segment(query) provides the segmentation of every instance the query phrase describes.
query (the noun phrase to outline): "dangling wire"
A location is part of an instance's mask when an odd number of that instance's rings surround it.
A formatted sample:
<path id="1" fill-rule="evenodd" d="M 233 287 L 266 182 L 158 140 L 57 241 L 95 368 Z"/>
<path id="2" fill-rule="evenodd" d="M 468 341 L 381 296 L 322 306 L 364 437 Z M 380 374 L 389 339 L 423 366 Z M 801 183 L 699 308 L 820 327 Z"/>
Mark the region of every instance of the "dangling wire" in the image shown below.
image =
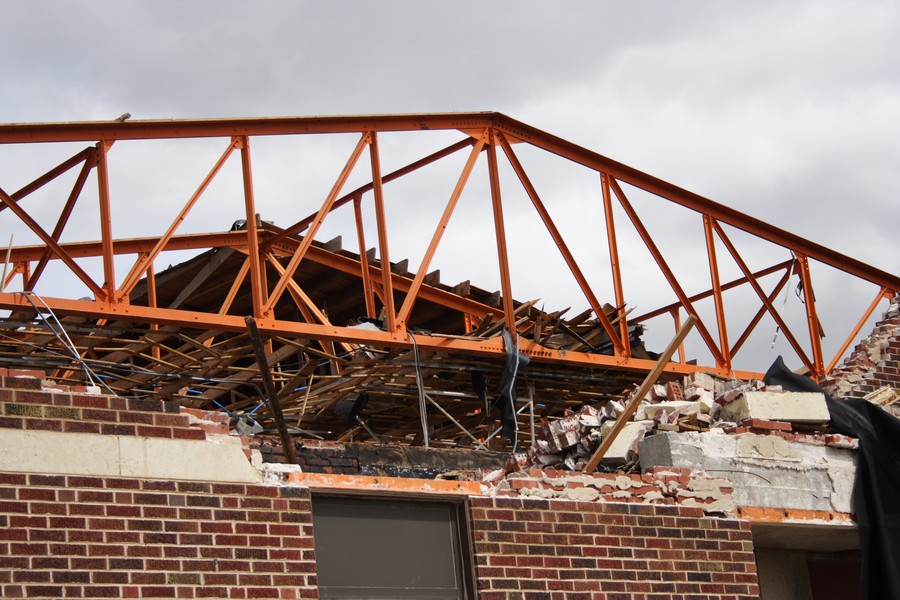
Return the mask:
<path id="1" fill-rule="evenodd" d="M 783 300 L 779 313 L 779 317 L 783 317 L 783 313 L 789 296 L 789 285 L 786 284 Z M 774 349 L 776 344 L 777 339 L 780 332 L 780 325 L 776 324 L 775 332 L 771 344 L 770 349 Z M 796 263 L 796 257 L 792 251 L 791 254 L 792 260 L 788 278 L 788 282 L 794 273 L 794 266 Z M 799 290 L 802 286 L 802 281 L 798 288 L 798 298 L 799 296 Z"/>
<path id="2" fill-rule="evenodd" d="M 98 387 L 102 385 L 113 395 L 117 395 L 115 391 L 110 387 L 87 365 L 78 352 L 74 344 L 68 335 L 64 327 L 50 307 L 46 303 L 38 294 L 32 291 L 25 291 L 20 292 L 32 306 L 39 317 L 43 321 L 63 347 L 69 350 L 76 362 L 80 364 L 85 373 L 86 378 L 90 385 Z M 59 330 L 55 327 L 33 300 L 32 296 L 37 299 L 52 318 Z"/>
<path id="3" fill-rule="evenodd" d="M 427 449 L 430 444 L 428 430 L 426 411 L 426 396 L 422 379 L 420 367 L 418 347 L 414 336 L 408 332 L 408 336 L 411 340 L 413 344 L 414 356 L 414 362 L 419 399 L 420 417 L 423 434 L 424 445 Z"/>

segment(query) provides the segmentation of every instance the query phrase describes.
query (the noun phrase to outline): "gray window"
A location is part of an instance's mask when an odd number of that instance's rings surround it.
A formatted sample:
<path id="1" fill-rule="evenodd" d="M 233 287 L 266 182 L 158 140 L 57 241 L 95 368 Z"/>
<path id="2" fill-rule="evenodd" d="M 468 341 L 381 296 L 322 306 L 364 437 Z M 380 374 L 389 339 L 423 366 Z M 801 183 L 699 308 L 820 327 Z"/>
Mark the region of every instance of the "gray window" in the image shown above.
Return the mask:
<path id="1" fill-rule="evenodd" d="M 404 599 L 417 598 L 462 599 L 469 598 L 470 569 L 466 551 L 468 547 L 464 526 L 463 505 L 451 503 L 322 496 L 315 495 L 312 503 L 319 593 L 321 599 Z"/>

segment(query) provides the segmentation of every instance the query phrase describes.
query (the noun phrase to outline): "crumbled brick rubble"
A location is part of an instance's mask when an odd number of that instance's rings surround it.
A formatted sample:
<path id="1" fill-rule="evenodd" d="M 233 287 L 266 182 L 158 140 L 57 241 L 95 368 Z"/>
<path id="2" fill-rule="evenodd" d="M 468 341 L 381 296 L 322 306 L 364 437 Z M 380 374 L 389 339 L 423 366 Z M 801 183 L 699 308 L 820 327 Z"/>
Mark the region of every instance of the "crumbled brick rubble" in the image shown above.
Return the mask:
<path id="1" fill-rule="evenodd" d="M 870 335 L 860 341 L 845 361 L 834 369 L 830 376 L 822 382 L 826 390 L 837 398 L 849 397 L 866 399 L 880 405 L 896 416 L 900 417 L 900 390 L 898 384 L 900 377 L 900 295 L 893 298 L 891 303 Z"/>

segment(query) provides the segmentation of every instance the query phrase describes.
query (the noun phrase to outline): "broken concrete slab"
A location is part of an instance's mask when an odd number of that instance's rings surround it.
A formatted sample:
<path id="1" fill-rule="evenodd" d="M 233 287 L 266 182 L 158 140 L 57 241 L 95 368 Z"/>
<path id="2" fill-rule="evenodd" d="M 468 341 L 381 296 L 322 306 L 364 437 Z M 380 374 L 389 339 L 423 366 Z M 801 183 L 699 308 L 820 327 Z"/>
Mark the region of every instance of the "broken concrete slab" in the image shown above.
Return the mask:
<path id="1" fill-rule="evenodd" d="M 633 455 L 632 448 L 633 444 L 641 439 L 650 427 L 644 422 L 630 422 L 625 424 L 613 443 L 607 451 L 602 461 L 602 464 L 611 465 L 618 465 L 627 462 Z M 615 421 L 606 421 L 601 427 L 601 439 L 605 438 L 612 430 L 615 425 Z"/>
<path id="2" fill-rule="evenodd" d="M 725 405 L 721 412 L 721 418 L 732 421 L 739 422 L 745 419 L 759 419 L 773 421 L 784 421 L 796 423 L 825 423 L 829 421 L 830 415 L 825 400 L 824 394 L 815 392 L 788 392 L 774 393 L 766 391 L 745 391 L 732 402 Z"/>
<path id="3" fill-rule="evenodd" d="M 128 436 L 73 433 L 33 430 L 26 431 L 3 429 L 0 433 L 0 443 L 6 450 L 0 454 L 0 471 L 14 472 L 19 471 L 52 474 L 72 474 L 111 477 L 127 477 L 197 481 L 256 483 L 262 481 L 262 474 L 255 469 L 245 455 L 239 437 L 218 436 L 213 440 L 189 440 Z"/>
<path id="4" fill-rule="evenodd" d="M 641 470 L 645 473 L 656 467 L 675 467 L 701 469 L 734 481 L 734 502 L 740 506 L 851 512 L 851 494 L 855 472 L 856 453 L 854 449 L 787 441 L 779 436 L 748 433 L 736 435 L 690 432 L 683 433 L 659 432 L 642 440 L 639 445 Z"/>
<path id="5" fill-rule="evenodd" d="M 668 416 L 674 412 L 679 411 L 684 414 L 692 412 L 707 412 L 704 408 L 703 402 L 695 401 L 669 401 L 652 404 L 641 405 L 635 416 L 636 420 L 654 420 L 657 412 L 661 410 Z"/>

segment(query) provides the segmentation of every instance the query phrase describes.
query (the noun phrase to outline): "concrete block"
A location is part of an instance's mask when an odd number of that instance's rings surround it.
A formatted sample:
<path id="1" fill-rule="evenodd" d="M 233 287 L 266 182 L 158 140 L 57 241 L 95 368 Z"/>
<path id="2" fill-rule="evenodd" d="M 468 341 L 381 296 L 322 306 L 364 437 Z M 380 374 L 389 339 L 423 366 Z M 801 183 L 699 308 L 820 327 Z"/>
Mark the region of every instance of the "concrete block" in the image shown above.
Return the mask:
<path id="1" fill-rule="evenodd" d="M 734 484 L 733 498 L 737 505 L 775 508 L 851 512 L 851 501 L 857 451 L 852 449 L 813 445 L 787 441 L 777 436 L 747 433 L 739 435 L 717 434 L 712 432 L 659 432 L 642 440 L 640 444 L 640 462 L 643 473 L 662 467 L 693 468 L 728 477 Z"/>
<path id="2" fill-rule="evenodd" d="M 717 406 L 714 399 L 714 394 L 707 390 L 705 390 L 700 393 L 700 396 L 695 400 L 701 404 L 701 412 L 707 414 L 711 414 L 716 406 Z"/>
<path id="3" fill-rule="evenodd" d="M 252 468 L 244 455 L 238 438 L 222 438 L 222 443 L 194 443 L 188 440 L 174 440 L 155 438 L 143 438 L 120 436 L 120 453 L 123 476 L 147 478 L 239 482 L 261 481 L 261 475 Z"/>
<path id="4" fill-rule="evenodd" d="M 662 384 L 653 385 L 644 400 L 653 401 L 657 401 L 661 400 L 666 399 L 667 395 L 666 386 Z"/>
<path id="5" fill-rule="evenodd" d="M 715 393 L 720 391 L 725 387 L 718 378 L 711 374 L 707 373 L 693 373 L 685 378 L 685 387 L 692 385 Z"/>
<path id="6" fill-rule="evenodd" d="M 612 419 L 613 420 L 617 419 L 620 415 L 624 413 L 625 407 L 619 402 L 611 399 L 603 408 L 600 420 L 603 421 Z"/>
<path id="7" fill-rule="evenodd" d="M 653 420 L 657 411 L 663 410 L 667 416 L 677 410 L 683 413 L 698 412 L 703 411 L 703 404 L 698 401 L 694 402 L 684 401 L 671 401 L 667 402 L 662 402 L 655 404 L 642 405 L 636 413 L 635 420 Z M 640 409 L 643 408 L 643 413 Z"/>
<path id="8" fill-rule="evenodd" d="M 620 432 L 602 460 L 602 464 L 613 465 L 623 464 L 631 458 L 632 454 L 632 447 L 634 443 L 642 438 L 648 429 L 647 423 L 635 422 L 628 422 Z M 607 421 L 602 425 L 601 430 L 602 439 L 605 439 L 611 432 L 615 424 L 615 421 Z"/>
<path id="9" fill-rule="evenodd" d="M 823 394 L 814 392 L 792 392 L 774 393 L 762 391 L 745 391 L 741 396 L 723 407 L 721 418 L 738 422 L 747 419 L 760 419 L 774 421 L 785 421 L 799 423 L 825 423 L 831 418 Z"/>
<path id="10" fill-rule="evenodd" d="M 255 483 L 262 481 L 262 475 L 252 467 L 243 452 L 240 439 L 223 437 L 220 443 L 205 441 L 106 435 L 3 429 L 0 433 L 0 447 L 6 449 L 0 455 L 0 471 L 16 471 L 55 474 L 166 479 L 197 481 Z"/>

